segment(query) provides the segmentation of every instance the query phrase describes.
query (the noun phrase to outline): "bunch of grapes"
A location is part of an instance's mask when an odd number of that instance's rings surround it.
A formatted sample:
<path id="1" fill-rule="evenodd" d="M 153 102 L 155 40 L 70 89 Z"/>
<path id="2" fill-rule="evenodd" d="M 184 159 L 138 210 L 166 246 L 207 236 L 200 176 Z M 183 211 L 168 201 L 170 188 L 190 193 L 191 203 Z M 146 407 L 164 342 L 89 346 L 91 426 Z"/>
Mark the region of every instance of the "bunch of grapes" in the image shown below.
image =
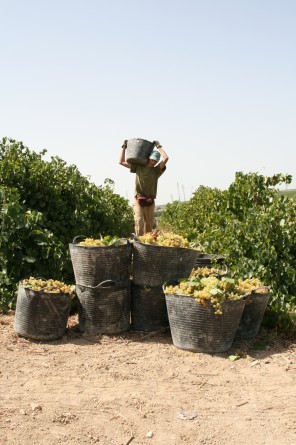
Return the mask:
<path id="1" fill-rule="evenodd" d="M 228 279 L 220 279 L 212 275 L 207 276 L 197 276 L 190 280 L 186 281 L 182 281 L 177 285 L 172 285 L 165 287 L 164 292 L 166 294 L 184 295 L 193 297 L 206 308 L 210 303 L 214 309 L 215 314 L 222 314 L 222 307 L 225 300 L 236 300 L 240 297 L 235 288 L 234 280 Z"/>
<path id="2" fill-rule="evenodd" d="M 238 290 L 237 289 L 236 281 L 233 279 L 225 277 L 222 277 L 220 283 L 220 288 L 225 290 L 226 292 L 230 294 L 233 293 L 239 294 Z"/>
<path id="3" fill-rule="evenodd" d="M 264 294 L 269 292 L 269 289 L 263 285 L 262 281 L 256 278 L 252 278 L 248 279 L 244 279 L 246 280 L 239 279 L 236 287 L 238 292 L 241 295 L 248 293 L 254 292 L 256 289 L 256 293 L 260 293 Z"/>
<path id="4" fill-rule="evenodd" d="M 112 245 L 121 245 L 125 243 L 125 240 L 118 238 L 112 238 L 109 236 L 105 236 L 107 237 L 102 237 L 99 239 L 91 238 L 86 238 L 82 241 L 78 243 L 79 246 L 96 247 L 104 247 Z"/>
<path id="5" fill-rule="evenodd" d="M 155 232 L 149 232 L 141 236 L 139 236 L 139 240 L 143 243 L 148 244 L 157 244 L 157 235 L 158 231 L 153 231 Z"/>
<path id="6" fill-rule="evenodd" d="M 141 236 L 139 236 L 139 240 L 143 243 L 148 244 L 153 244 L 161 246 L 174 247 L 190 248 L 191 247 L 187 239 L 179 235 L 169 232 L 155 230 L 155 231 L 147 233 Z"/>
<path id="7" fill-rule="evenodd" d="M 29 279 L 25 279 L 21 281 L 20 285 L 24 288 L 29 288 L 36 291 L 43 291 L 47 293 L 52 293 L 57 294 L 61 293 L 65 294 L 69 294 L 73 297 L 74 296 L 75 286 L 73 285 L 68 285 L 60 281 L 51 279 L 47 280 L 34 278 L 35 277 L 30 277 Z"/>
<path id="8" fill-rule="evenodd" d="M 225 276 L 221 277 L 218 269 L 205 267 L 201 268 L 193 269 L 187 281 L 183 279 L 178 285 L 165 286 L 164 294 L 183 295 L 193 297 L 206 308 L 210 303 L 215 310 L 215 314 L 222 314 L 222 307 L 225 300 L 236 300 L 247 294 L 255 291 L 262 294 L 270 292 L 268 288 L 262 284 L 260 280 L 256 278 L 252 278 L 244 280 L 240 279 L 235 279 Z"/>
<path id="9" fill-rule="evenodd" d="M 166 294 L 174 294 L 188 296 L 194 296 L 194 292 L 197 290 L 201 289 L 201 285 L 200 282 L 185 281 L 181 281 L 179 284 L 175 285 L 169 285 L 165 287 L 164 292 Z"/>
<path id="10" fill-rule="evenodd" d="M 219 282 L 220 280 L 215 276 L 209 276 L 207 277 L 203 277 L 200 279 L 201 285 L 202 283 L 203 288 L 211 288 L 215 287 L 215 288 L 219 286 Z"/>
<path id="11" fill-rule="evenodd" d="M 189 279 L 193 279 L 197 277 L 202 277 L 213 276 L 211 275 L 216 276 L 219 274 L 219 270 L 215 268 L 204 267 L 200 267 L 192 270 L 190 275 L 189 278 Z"/>
<path id="12" fill-rule="evenodd" d="M 79 246 L 86 246 L 90 247 L 99 246 L 106 246 L 106 244 L 100 239 L 88 238 L 84 238 L 86 239 L 78 243 Z"/>

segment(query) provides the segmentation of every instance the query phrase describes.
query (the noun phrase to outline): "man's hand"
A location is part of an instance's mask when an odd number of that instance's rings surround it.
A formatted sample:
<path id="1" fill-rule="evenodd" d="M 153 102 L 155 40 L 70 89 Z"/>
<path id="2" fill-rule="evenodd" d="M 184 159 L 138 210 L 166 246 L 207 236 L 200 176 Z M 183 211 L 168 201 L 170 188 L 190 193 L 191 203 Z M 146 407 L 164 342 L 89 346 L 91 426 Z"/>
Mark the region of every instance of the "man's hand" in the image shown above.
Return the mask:
<path id="1" fill-rule="evenodd" d="M 127 147 L 127 142 L 129 141 L 125 140 L 124 141 L 122 147 L 122 148 L 126 149 Z"/>
<path id="2" fill-rule="evenodd" d="M 162 147 L 159 141 L 155 140 L 154 142 L 153 140 L 153 144 L 158 148 L 161 148 Z"/>

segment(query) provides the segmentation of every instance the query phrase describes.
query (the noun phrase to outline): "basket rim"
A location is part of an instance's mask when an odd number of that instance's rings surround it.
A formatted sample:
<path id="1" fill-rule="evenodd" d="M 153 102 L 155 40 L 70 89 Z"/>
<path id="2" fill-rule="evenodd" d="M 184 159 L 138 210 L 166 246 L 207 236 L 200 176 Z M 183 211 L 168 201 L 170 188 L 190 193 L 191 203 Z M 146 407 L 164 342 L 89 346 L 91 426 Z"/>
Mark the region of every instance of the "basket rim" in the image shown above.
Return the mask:
<path id="1" fill-rule="evenodd" d="M 114 245 L 98 246 L 90 246 L 80 245 L 77 243 L 72 243 L 74 242 L 69 243 L 69 247 L 76 247 L 80 249 L 102 250 L 100 249 L 108 250 L 112 248 L 123 248 L 133 244 L 127 239 L 126 238 L 126 243 L 118 245 Z"/>
<path id="2" fill-rule="evenodd" d="M 197 301 L 196 297 L 195 297 L 191 295 L 178 294 L 178 293 L 171 294 L 165 293 L 165 296 L 170 298 L 173 297 L 177 297 L 178 299 L 182 298 L 187 299 L 202 305 L 199 301 Z M 243 295 L 238 298 L 234 300 L 233 300 L 226 298 L 223 302 L 222 304 L 230 302 L 231 303 L 235 303 L 242 300 L 244 296 Z M 210 300 L 209 303 L 208 307 L 212 306 Z"/>
<path id="3" fill-rule="evenodd" d="M 29 292 L 37 295 L 40 297 L 43 295 L 47 296 L 51 298 L 57 298 L 55 297 L 61 298 L 61 296 L 64 297 L 68 297 L 66 298 L 72 299 L 72 297 L 69 293 L 61 292 L 46 292 L 43 290 L 37 290 L 33 289 L 30 287 L 25 287 L 21 285 L 21 282 L 19 282 L 19 285 L 18 290 L 24 290 L 26 294 Z"/>
<path id="4" fill-rule="evenodd" d="M 197 253 L 198 254 L 202 253 L 201 252 L 200 250 L 195 249 L 191 247 L 170 246 L 166 246 L 154 244 L 144 243 L 138 240 L 134 240 L 133 242 L 134 244 L 138 244 L 146 247 L 155 248 L 163 248 L 164 250 L 167 249 L 178 249 L 186 251 L 192 251 Z"/>
<path id="5" fill-rule="evenodd" d="M 199 259 L 208 259 L 215 260 L 226 259 L 226 257 L 222 255 L 216 254 L 212 254 L 201 252 Z"/>
<path id="6" fill-rule="evenodd" d="M 150 141 L 142 138 L 132 138 L 128 140 L 128 142 L 136 140 L 139 141 L 149 142 L 148 143 L 153 145 L 153 142 Z"/>

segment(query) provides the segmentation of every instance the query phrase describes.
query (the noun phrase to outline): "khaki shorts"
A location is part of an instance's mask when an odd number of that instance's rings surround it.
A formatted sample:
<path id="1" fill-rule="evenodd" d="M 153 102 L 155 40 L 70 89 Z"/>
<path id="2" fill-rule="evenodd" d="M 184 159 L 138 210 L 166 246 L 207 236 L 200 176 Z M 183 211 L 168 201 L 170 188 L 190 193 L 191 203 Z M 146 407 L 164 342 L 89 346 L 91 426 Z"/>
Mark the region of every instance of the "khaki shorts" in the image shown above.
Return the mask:
<path id="1" fill-rule="evenodd" d="M 155 203 L 154 203 L 150 206 L 146 206 L 142 207 L 135 198 L 133 208 L 134 212 L 135 232 L 136 236 L 140 236 L 144 234 L 153 230 L 154 220 L 154 215 Z"/>

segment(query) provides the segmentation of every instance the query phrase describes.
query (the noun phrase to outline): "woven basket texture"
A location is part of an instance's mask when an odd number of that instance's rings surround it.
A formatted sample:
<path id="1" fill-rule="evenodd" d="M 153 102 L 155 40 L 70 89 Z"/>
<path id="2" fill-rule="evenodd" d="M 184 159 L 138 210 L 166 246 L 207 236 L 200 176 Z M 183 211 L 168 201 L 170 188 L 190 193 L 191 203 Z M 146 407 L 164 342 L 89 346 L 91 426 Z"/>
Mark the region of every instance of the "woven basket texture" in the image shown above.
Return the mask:
<path id="1" fill-rule="evenodd" d="M 215 314 L 212 306 L 205 307 L 193 298 L 186 296 L 165 294 L 171 333 L 174 345 L 179 348 L 196 352 L 215 353 L 227 351 L 232 345 L 235 335 L 244 307 L 244 301 L 241 299 L 234 301 L 226 300 L 222 307 L 222 315 Z"/>
<path id="2" fill-rule="evenodd" d="M 236 334 L 235 338 L 246 339 L 256 337 L 259 331 L 265 311 L 267 307 L 268 302 L 270 295 L 269 293 L 263 294 L 255 293 L 250 295 L 247 299 L 238 328 Z"/>
<path id="3" fill-rule="evenodd" d="M 133 269 L 132 273 L 133 277 L 133 281 L 135 284 L 152 287 L 161 285 L 165 282 L 173 283 L 180 278 L 188 278 L 200 253 L 198 250 L 187 248 L 161 246 L 146 244 L 134 240 L 133 255 Z"/>
<path id="4" fill-rule="evenodd" d="M 149 157 L 154 148 L 154 144 L 152 142 L 142 139 L 136 138 L 134 139 L 130 139 L 127 143 L 127 147 L 125 153 L 125 158 L 127 162 L 132 163 L 143 165 L 146 165 Z"/>
<path id="5" fill-rule="evenodd" d="M 16 307 L 14 327 L 17 334 L 24 337 L 37 340 L 54 340 L 62 337 L 66 330 L 69 313 L 70 309 L 71 299 L 70 295 L 61 293 L 59 294 L 37 291 L 19 286 L 18 291 Z"/>
<path id="6" fill-rule="evenodd" d="M 132 328 L 137 331 L 145 331 L 149 332 L 167 328 L 169 327 L 168 317 L 164 293 L 163 292 L 162 286 L 157 286 L 153 287 L 147 286 L 142 286 L 132 283 L 131 313 Z"/>
<path id="7" fill-rule="evenodd" d="M 119 246 L 93 247 L 80 246 L 74 243 L 69 244 L 71 259 L 76 283 L 89 286 L 95 286 L 99 283 L 106 280 L 112 280 L 116 282 L 129 280 L 130 276 L 131 270 L 132 246 L 132 243 L 127 241 L 127 243 Z"/>
<path id="8" fill-rule="evenodd" d="M 131 282 L 117 283 L 111 286 L 101 287 L 88 287 L 81 285 L 76 285 L 78 300 L 78 306 L 79 332 L 95 335 L 112 334 L 119 334 L 129 330 L 130 326 L 131 287 Z"/>

